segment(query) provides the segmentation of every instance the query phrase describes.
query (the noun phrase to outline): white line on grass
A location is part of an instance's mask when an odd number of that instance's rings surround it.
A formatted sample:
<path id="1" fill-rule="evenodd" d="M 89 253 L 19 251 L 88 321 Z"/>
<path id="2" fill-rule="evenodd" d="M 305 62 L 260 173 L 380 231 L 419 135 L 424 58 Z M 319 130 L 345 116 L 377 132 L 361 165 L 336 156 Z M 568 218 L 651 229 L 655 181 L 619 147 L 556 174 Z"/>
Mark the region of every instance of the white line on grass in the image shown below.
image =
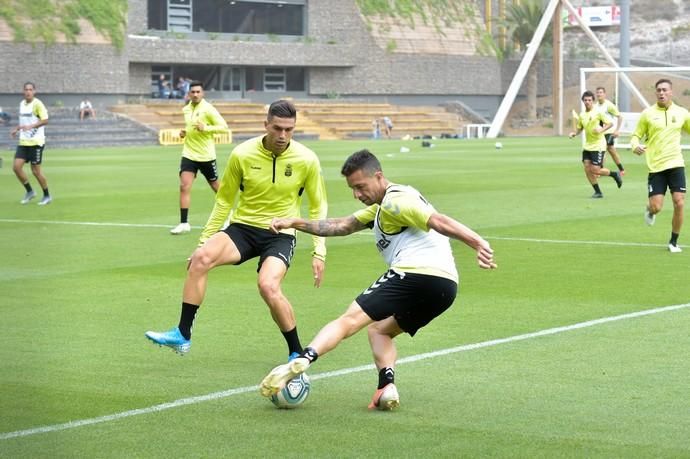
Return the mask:
<path id="1" fill-rule="evenodd" d="M 667 244 L 640 243 L 631 242 L 572 240 L 559 240 L 515 237 L 485 236 L 486 239 L 493 240 L 501 240 L 523 242 L 548 243 L 557 244 L 574 244 L 593 245 L 616 246 L 641 247 L 665 247 Z M 168 228 L 172 225 L 154 224 L 141 224 L 127 223 L 105 222 L 94 222 L 60 221 L 29 220 L 17 219 L 0 219 L 0 223 L 20 223 L 43 224 L 49 224 L 87 226 L 116 227 L 149 228 Z M 369 231 L 362 233 L 355 233 L 355 235 L 370 235 Z M 193 226 L 191 228 L 200 229 L 202 227 Z M 679 245 L 682 248 L 687 246 Z"/>
<path id="2" fill-rule="evenodd" d="M 398 365 L 417 361 L 509 343 L 591 327 L 602 324 L 688 308 L 690 303 L 682 304 L 656 308 L 582 322 L 570 325 L 547 329 L 535 332 L 454 347 L 407 357 L 397 360 Z M 95 424 L 103 423 L 133 416 L 158 412 L 173 408 L 219 399 L 250 392 L 258 392 L 259 385 L 242 387 L 198 396 L 181 399 L 148 407 L 126 411 L 109 415 L 81 420 L 0 434 L 0 441 L 8 439 L 65 430 Z M 330 378 L 374 369 L 374 365 L 370 364 L 311 375 L 311 380 Z"/>

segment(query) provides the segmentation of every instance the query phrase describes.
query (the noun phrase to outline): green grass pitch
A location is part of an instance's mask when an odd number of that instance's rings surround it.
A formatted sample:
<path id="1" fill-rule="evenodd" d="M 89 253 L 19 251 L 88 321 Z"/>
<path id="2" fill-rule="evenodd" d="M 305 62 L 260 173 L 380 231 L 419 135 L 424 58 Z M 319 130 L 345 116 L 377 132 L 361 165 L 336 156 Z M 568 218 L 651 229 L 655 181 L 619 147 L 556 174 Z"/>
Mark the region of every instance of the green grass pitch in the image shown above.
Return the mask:
<path id="1" fill-rule="evenodd" d="M 23 190 L 11 171 L 12 151 L 0 152 L 4 162 L 0 176 L 0 457 L 325 457 L 690 457 L 690 404 L 688 397 L 690 306 L 633 317 L 625 314 L 690 303 L 690 226 L 681 235 L 682 254 L 667 252 L 672 207 L 669 196 L 655 226 L 645 227 L 646 171 L 642 158 L 622 150 L 627 175 L 620 191 L 609 177 L 601 179 L 605 199 L 593 200 L 581 167 L 579 142 L 562 138 L 506 138 L 500 151 L 489 140 L 437 140 L 434 148 L 420 148 L 421 141 L 375 141 L 307 142 L 320 155 L 328 190 L 331 216 L 343 216 L 361 208 L 338 173 L 346 156 L 364 147 L 378 155 L 389 180 L 415 186 L 441 211 L 472 227 L 492 243 L 500 269 L 489 272 L 476 267 L 473 251 L 456 242 L 452 243 L 462 281 L 455 306 L 412 339 L 403 335 L 397 340 L 400 359 L 396 380 L 401 396 L 401 409 L 388 414 L 365 409 L 376 384 L 375 370 L 357 368 L 372 363 L 365 332 L 355 336 L 312 366 L 312 393 L 304 406 L 292 411 L 276 410 L 254 387 L 268 371 L 287 357 L 284 343 L 256 289 L 256 263 L 216 269 L 210 276 L 207 298 L 196 320 L 191 353 L 183 358 L 146 342 L 144 332 L 177 324 L 186 261 L 212 206 L 212 194 L 201 178 L 194 183 L 191 211 L 192 234 L 173 237 L 167 231 L 178 222 L 178 148 L 132 148 L 46 151 L 44 167 L 55 200 L 49 206 L 19 205 Z M 330 240 L 324 285 L 316 291 L 311 283 L 308 237 L 302 236 L 283 289 L 295 307 L 302 341 L 306 344 L 321 326 L 341 313 L 353 298 L 385 269 L 368 232 Z M 620 320 L 590 323 L 579 329 L 571 325 L 621 315 Z M 230 147 L 219 148 L 219 166 L 224 167 Z M 402 144 L 412 151 L 400 154 Z"/>

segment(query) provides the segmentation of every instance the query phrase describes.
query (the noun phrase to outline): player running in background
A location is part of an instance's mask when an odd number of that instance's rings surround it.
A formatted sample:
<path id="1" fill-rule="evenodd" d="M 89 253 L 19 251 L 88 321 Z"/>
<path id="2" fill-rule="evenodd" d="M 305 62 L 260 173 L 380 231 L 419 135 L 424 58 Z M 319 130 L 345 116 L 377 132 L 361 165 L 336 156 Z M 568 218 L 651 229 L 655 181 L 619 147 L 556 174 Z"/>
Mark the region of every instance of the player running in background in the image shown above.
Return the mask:
<path id="1" fill-rule="evenodd" d="M 276 232 L 291 228 L 321 236 L 342 236 L 373 227 L 377 248 L 390 268 L 352 302 L 344 314 L 324 327 L 298 357 L 287 364 L 276 367 L 263 380 L 260 387 L 261 394 L 268 397 L 280 391 L 289 380 L 302 373 L 319 357 L 334 349 L 340 342 L 366 327 L 379 378 L 378 385 L 369 408 L 390 409 L 399 406 L 399 398 L 394 379 L 397 352 L 393 339 L 404 331 L 414 337 L 416 332 L 450 307 L 456 297 L 459 278 L 448 238 L 460 240 L 477 251 L 477 262 L 481 268 L 489 269 L 496 268 L 490 244 L 468 227 L 439 212 L 414 188 L 389 182 L 384 176 L 378 159 L 366 149 L 352 154 L 346 161 L 341 170 L 355 197 L 368 207 L 346 217 L 312 221 L 297 218 L 276 218 L 270 227 Z"/>
<path id="2" fill-rule="evenodd" d="M 52 198 L 49 192 L 47 180 L 41 169 L 45 144 L 45 137 L 44 126 L 48 124 L 48 113 L 45 106 L 35 95 L 35 85 L 31 82 L 26 82 L 23 87 L 23 99 L 20 104 L 19 111 L 19 125 L 11 130 L 10 134 L 13 139 L 19 134 L 19 140 L 14 159 L 13 170 L 18 179 L 25 189 L 25 194 L 20 204 L 28 204 L 36 195 L 30 184 L 29 179 L 23 169 L 24 164 L 28 162 L 31 164 L 31 169 L 43 191 L 43 197 L 37 205 L 45 205 L 51 202 Z"/>
<path id="3" fill-rule="evenodd" d="M 598 181 L 598 176 L 611 176 L 615 181 L 619 189 L 622 185 L 622 179 L 619 173 L 602 167 L 604 156 L 605 144 L 605 140 L 603 132 L 612 126 L 611 122 L 605 119 L 603 114 L 593 109 L 594 101 L 594 94 L 590 91 L 585 91 L 582 96 L 582 100 L 586 109 L 577 116 L 576 130 L 569 134 L 570 139 L 585 131 L 585 140 L 582 153 L 582 162 L 586 176 L 594 191 L 592 198 L 603 198 L 603 194 L 599 186 Z"/>
<path id="4" fill-rule="evenodd" d="M 208 272 L 217 266 L 239 264 L 258 256 L 258 288 L 288 346 L 288 355 L 297 355 L 302 349 L 298 336 L 293 308 L 280 288 L 291 262 L 295 243 L 295 230 L 286 229 L 275 235 L 269 228 L 273 217 L 299 217 L 302 195 L 306 195 L 309 201 L 309 216 L 314 219 L 323 218 L 327 215 L 326 193 L 318 157 L 313 151 L 292 139 L 296 121 L 296 110 L 292 102 L 281 100 L 271 104 L 264 122 L 266 134 L 246 141 L 234 148 L 230 155 L 216 198 L 214 208 L 200 238 L 202 245 L 195 250 L 191 257 L 183 290 L 181 315 L 178 326 L 166 332 L 146 331 L 146 337 L 155 343 L 169 347 L 181 354 L 188 352 L 191 345 L 192 324 L 206 292 Z M 312 265 L 315 287 L 320 286 L 324 272 L 326 251 L 324 238 L 313 237 Z M 220 230 L 229 215 L 231 223 L 226 229 Z"/>
<path id="5" fill-rule="evenodd" d="M 191 199 L 191 188 L 198 171 L 202 172 L 208 183 L 215 193 L 219 189 L 214 134 L 228 131 L 227 124 L 215 107 L 204 99 L 204 92 L 202 82 L 196 81 L 190 83 L 189 97 L 190 101 L 182 108 L 185 121 L 185 128 L 180 131 L 180 136 L 184 141 L 179 175 L 180 181 L 180 222 L 176 227 L 171 229 L 170 233 L 174 235 L 191 232 L 191 226 L 188 220 L 188 216 Z"/>
<path id="6" fill-rule="evenodd" d="M 672 82 L 667 79 L 659 79 L 655 85 L 657 103 L 643 111 L 631 138 L 631 149 L 638 155 L 644 154 L 648 168 L 648 203 L 645 213 L 645 221 L 649 226 L 654 224 L 656 214 L 662 210 L 666 190 L 670 189 L 674 208 L 671 235 L 668 248 L 671 253 L 683 252 L 677 243 L 683 221 L 684 199 L 686 191 L 685 165 L 681 147 L 681 130 L 690 133 L 690 113 L 684 108 L 672 103 Z"/>
<path id="7" fill-rule="evenodd" d="M 602 87 L 596 87 L 596 101 L 595 106 L 596 110 L 604 114 L 605 117 L 608 121 L 613 123 L 614 117 L 616 120 L 615 129 L 613 126 L 604 132 L 607 147 L 606 148 L 608 152 L 611 156 L 619 170 L 621 176 L 625 175 L 625 171 L 615 145 L 615 139 L 618 138 L 623 118 L 615 104 L 606 98 L 606 90 Z"/>

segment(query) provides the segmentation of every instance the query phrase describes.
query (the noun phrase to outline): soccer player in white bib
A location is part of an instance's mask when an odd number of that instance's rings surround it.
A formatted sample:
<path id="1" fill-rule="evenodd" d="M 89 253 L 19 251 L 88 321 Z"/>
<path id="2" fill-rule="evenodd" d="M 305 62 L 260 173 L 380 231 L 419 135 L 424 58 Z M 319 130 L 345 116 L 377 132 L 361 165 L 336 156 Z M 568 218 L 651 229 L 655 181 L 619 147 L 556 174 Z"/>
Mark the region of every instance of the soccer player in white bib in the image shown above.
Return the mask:
<path id="1" fill-rule="evenodd" d="M 31 164 L 31 169 L 43 191 L 43 197 L 37 205 L 45 205 L 50 203 L 52 199 L 49 193 L 47 181 L 41 169 L 45 142 L 44 126 L 48 123 L 48 113 L 45 106 L 35 95 L 35 85 L 31 82 L 26 82 L 23 87 L 24 100 L 20 103 L 19 112 L 19 124 L 9 133 L 13 139 L 19 134 L 19 140 L 14 159 L 13 170 L 18 179 L 25 189 L 25 195 L 20 202 L 27 205 L 36 195 L 23 168 L 27 162 Z"/>
<path id="2" fill-rule="evenodd" d="M 459 277 L 448 238 L 456 239 L 476 250 L 478 267 L 489 269 L 497 268 L 489 243 L 471 229 L 450 217 L 440 213 L 414 188 L 389 182 L 384 176 L 378 159 L 367 150 L 361 150 L 348 157 L 341 171 L 355 197 L 368 207 L 346 217 L 312 221 L 299 218 L 276 218 L 270 226 L 274 232 L 292 228 L 318 236 L 343 236 L 372 227 L 376 245 L 389 268 L 352 302 L 344 314 L 324 327 L 297 358 L 286 364 L 274 368 L 263 380 L 260 387 L 261 394 L 268 397 L 278 392 L 289 380 L 302 373 L 317 359 L 333 349 L 342 341 L 367 326 L 368 336 L 378 373 L 378 386 L 368 408 L 387 410 L 399 406 L 399 396 L 394 381 L 394 371 L 397 354 L 393 339 L 404 331 L 414 337 L 416 332 L 450 307 L 456 298 Z"/>

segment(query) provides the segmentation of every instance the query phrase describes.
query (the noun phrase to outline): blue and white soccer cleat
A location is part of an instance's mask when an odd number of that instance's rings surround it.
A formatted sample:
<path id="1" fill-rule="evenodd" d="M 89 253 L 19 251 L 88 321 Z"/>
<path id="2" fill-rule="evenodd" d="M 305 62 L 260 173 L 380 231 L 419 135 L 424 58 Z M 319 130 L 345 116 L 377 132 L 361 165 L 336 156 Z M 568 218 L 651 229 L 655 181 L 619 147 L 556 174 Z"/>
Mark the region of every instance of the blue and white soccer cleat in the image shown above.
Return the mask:
<path id="1" fill-rule="evenodd" d="M 293 352 L 289 355 L 288 359 L 288 363 L 301 355 L 297 352 Z"/>
<path id="2" fill-rule="evenodd" d="M 160 346 L 167 346 L 177 353 L 181 355 L 188 353 L 191 347 L 191 341 L 184 338 L 178 327 L 175 327 L 168 331 L 164 332 L 146 331 L 145 336 L 154 343 Z"/>
<path id="3" fill-rule="evenodd" d="M 26 204 L 36 197 L 36 193 L 32 190 L 26 192 L 23 199 L 19 202 L 22 204 Z"/>

